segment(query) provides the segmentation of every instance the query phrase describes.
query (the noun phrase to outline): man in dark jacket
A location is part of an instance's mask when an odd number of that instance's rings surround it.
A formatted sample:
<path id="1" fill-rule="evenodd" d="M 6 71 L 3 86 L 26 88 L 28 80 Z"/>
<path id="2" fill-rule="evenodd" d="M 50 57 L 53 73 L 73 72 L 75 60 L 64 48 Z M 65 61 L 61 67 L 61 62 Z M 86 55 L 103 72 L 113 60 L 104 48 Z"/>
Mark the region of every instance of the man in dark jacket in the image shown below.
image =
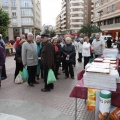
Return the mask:
<path id="1" fill-rule="evenodd" d="M 5 63 L 2 68 L 2 71 L 1 80 L 3 80 L 7 78 L 6 72 L 6 68 Z M 2 46 L 4 50 L 4 55 L 6 53 L 5 48 L 5 43 L 2 38 L 2 35 L 0 33 L 0 45 Z"/>
<path id="2" fill-rule="evenodd" d="M 49 36 L 45 34 L 42 34 L 41 36 L 42 44 L 41 59 L 43 64 L 44 74 L 44 81 L 45 85 L 43 89 L 40 90 L 43 92 L 48 92 L 55 87 L 54 86 L 53 84 L 48 84 L 47 86 L 47 81 L 48 73 L 49 69 L 52 69 L 54 64 L 54 50 L 53 46 L 48 40 L 48 38 Z"/>
<path id="3" fill-rule="evenodd" d="M 4 49 L 0 44 L 0 88 L 1 86 L 1 80 L 2 68 L 4 66 L 5 62 L 5 56 Z"/>

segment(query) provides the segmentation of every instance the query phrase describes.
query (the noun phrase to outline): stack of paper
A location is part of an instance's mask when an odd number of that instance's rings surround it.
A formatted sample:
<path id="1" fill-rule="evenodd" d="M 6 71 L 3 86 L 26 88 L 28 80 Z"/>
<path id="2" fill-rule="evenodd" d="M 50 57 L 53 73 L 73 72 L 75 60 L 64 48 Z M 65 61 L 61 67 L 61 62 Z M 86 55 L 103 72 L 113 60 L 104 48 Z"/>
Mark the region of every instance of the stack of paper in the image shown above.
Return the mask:
<path id="1" fill-rule="evenodd" d="M 111 69 L 110 74 L 95 73 L 87 72 L 85 73 L 83 77 L 84 81 L 84 86 L 88 88 L 92 88 L 103 89 L 112 91 L 116 91 L 116 86 L 117 88 L 116 83 L 116 78 L 118 78 L 118 75 L 117 70 L 112 70 Z"/>

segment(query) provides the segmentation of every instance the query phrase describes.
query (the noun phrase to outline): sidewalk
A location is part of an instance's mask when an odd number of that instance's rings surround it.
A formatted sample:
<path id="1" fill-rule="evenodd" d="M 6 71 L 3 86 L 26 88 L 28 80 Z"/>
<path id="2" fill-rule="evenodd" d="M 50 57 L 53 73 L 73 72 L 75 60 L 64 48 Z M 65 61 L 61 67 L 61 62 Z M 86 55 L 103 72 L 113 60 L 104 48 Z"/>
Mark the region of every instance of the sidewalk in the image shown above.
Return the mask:
<path id="1" fill-rule="evenodd" d="M 4 100 L 0 100 L 0 113 L 8 113 L 6 114 L 0 114 L 0 120 L 73 120 L 73 118 L 68 116 L 69 115 L 66 115 L 57 110 L 40 104 L 36 103 L 29 102 L 25 101 L 15 100 L 6 100 L 2 99 Z M 16 117 L 16 116 L 20 116 L 20 117 Z M 20 118 L 21 116 L 23 118 Z"/>
<path id="2" fill-rule="evenodd" d="M 7 79 L 2 81 L 2 85 L 0 91 L 0 113 L 4 113 L 6 114 L 18 116 L 28 120 L 74 120 L 75 108 L 75 100 L 74 98 L 70 98 L 69 95 L 72 90 L 74 86 L 77 82 L 77 78 L 74 79 L 76 80 L 69 79 L 65 79 L 65 77 L 61 70 L 60 73 L 59 79 L 55 84 L 55 89 L 48 93 L 45 93 L 41 92 L 41 88 L 43 88 L 44 84 L 43 79 L 41 79 L 39 80 L 40 84 L 39 85 L 35 85 L 33 88 L 29 87 L 27 83 L 20 84 L 16 84 L 13 82 L 14 78 L 15 63 L 14 58 L 14 57 L 10 56 L 12 57 L 7 57 L 6 62 L 7 75 L 8 77 Z M 91 112 L 87 111 L 86 106 L 84 103 L 84 100 L 80 99 L 78 99 L 78 116 L 77 120 L 94 120 L 94 112 Z M 77 73 L 81 71 L 83 68 L 83 64 L 77 62 L 77 64 L 75 68 L 74 69 L 75 73 L 75 77 L 77 77 Z"/>

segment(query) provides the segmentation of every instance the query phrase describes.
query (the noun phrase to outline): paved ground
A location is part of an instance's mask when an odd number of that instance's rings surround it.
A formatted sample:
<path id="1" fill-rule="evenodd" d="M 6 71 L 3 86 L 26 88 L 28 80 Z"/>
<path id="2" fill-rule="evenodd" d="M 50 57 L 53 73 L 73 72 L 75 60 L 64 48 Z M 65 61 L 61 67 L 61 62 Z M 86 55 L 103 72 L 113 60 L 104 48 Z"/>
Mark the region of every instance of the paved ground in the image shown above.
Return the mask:
<path id="1" fill-rule="evenodd" d="M 76 78 L 75 80 L 70 79 L 66 80 L 63 78 L 65 77 L 63 73 L 61 71 L 61 76 L 60 74 L 59 79 L 55 85 L 55 89 L 48 93 L 45 93 L 41 92 L 41 87 L 42 89 L 44 85 L 42 79 L 39 80 L 40 84 L 35 86 L 34 88 L 29 87 L 26 83 L 18 85 L 19 84 L 14 84 L 13 80 L 14 76 L 15 63 L 14 62 L 14 57 L 7 57 L 6 63 L 7 69 L 7 73 L 8 77 L 6 80 L 2 81 L 2 87 L 0 90 L 0 113 L 3 113 L 18 116 L 28 120 L 74 120 L 75 100 L 74 98 L 70 98 L 69 95 L 74 86 L 77 82 Z M 94 113 L 92 112 L 88 112 L 86 109 L 86 105 L 84 104 L 84 100 L 80 100 L 79 98 L 78 103 L 78 116 L 77 120 L 94 120 Z M 75 70 L 75 76 L 76 76 L 78 72 L 82 70 L 83 66 L 82 63 L 77 63 L 77 64 L 74 70 Z M 111 49 L 109 49 L 105 51 L 107 52 Z M 113 49 L 112 49 L 111 52 L 115 50 Z"/>

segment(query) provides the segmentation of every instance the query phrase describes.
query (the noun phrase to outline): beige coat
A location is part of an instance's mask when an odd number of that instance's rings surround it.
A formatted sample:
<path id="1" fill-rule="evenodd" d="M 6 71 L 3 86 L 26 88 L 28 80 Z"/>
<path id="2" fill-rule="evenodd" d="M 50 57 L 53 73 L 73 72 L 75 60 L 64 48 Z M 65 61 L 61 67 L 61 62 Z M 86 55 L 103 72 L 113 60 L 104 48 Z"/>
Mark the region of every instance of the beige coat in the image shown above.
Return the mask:
<path id="1" fill-rule="evenodd" d="M 34 66 L 38 64 L 38 59 L 37 50 L 37 46 L 35 42 L 36 41 L 29 43 L 30 42 L 25 42 L 22 46 L 22 59 L 23 65 L 32 66 Z"/>

